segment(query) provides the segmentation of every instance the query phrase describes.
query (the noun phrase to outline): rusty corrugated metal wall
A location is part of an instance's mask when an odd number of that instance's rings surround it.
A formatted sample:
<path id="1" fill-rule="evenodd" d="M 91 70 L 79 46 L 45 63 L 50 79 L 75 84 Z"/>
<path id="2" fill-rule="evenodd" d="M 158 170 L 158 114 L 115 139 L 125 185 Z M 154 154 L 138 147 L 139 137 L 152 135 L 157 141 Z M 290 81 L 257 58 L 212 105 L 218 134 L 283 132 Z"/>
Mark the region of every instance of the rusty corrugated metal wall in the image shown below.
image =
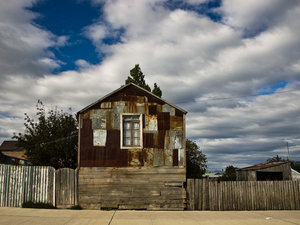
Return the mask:
<path id="1" fill-rule="evenodd" d="M 80 114 L 80 148 L 79 163 L 80 167 L 117 167 L 148 166 L 153 167 L 160 166 L 185 167 L 185 114 L 181 111 L 158 98 L 134 86 L 129 86 L 124 89 L 111 95 L 103 101 L 99 102 Z M 143 145 L 142 149 L 137 148 L 121 149 L 120 136 L 121 135 L 120 128 L 120 116 L 124 113 L 135 113 L 143 115 L 143 134 L 142 132 Z"/>

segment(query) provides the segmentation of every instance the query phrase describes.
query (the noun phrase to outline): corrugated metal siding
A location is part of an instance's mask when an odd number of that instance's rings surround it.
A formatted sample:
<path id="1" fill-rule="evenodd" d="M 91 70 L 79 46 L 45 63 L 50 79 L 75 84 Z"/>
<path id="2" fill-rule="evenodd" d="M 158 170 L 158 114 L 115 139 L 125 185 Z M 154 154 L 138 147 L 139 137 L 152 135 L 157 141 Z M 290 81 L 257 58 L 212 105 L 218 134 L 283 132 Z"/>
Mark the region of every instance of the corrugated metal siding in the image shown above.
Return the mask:
<path id="1" fill-rule="evenodd" d="M 81 114 L 82 122 L 83 123 L 80 132 L 80 167 L 121 167 L 144 166 L 176 166 L 184 167 L 184 154 L 178 154 L 184 152 L 184 134 L 185 130 L 184 119 L 184 113 L 161 100 L 140 89 L 133 86 L 129 86 L 123 90 L 115 93 L 105 99 L 105 102 L 99 102 L 88 109 Z M 143 130 L 142 134 L 143 142 L 143 149 L 138 149 L 133 148 L 127 149 L 121 149 L 120 140 L 121 131 L 120 118 L 123 113 L 134 113 L 143 115 Z M 106 143 L 101 146 L 95 146 L 96 144 L 101 145 L 101 143 Z"/>
<path id="2" fill-rule="evenodd" d="M 34 167 L 20 166 L 0 165 L 0 206 L 20 207 L 22 203 L 27 201 L 40 202 L 44 202 L 53 203 L 53 178 L 54 168 L 46 167 Z"/>
<path id="3" fill-rule="evenodd" d="M 68 207 L 77 204 L 77 170 L 66 168 L 54 171 L 56 170 L 52 167 L 36 166 L 16 166 L 0 164 L 0 207 L 21 207 L 22 203 L 28 201 L 50 203 L 62 207 Z"/>

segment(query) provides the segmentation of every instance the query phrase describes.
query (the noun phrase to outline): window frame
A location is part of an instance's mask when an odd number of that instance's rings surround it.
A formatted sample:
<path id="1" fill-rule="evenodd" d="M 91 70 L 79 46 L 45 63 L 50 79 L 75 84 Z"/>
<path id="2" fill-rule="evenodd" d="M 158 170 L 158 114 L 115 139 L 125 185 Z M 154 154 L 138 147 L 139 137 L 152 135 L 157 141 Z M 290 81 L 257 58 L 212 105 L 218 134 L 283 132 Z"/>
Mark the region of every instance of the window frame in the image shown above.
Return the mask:
<path id="1" fill-rule="evenodd" d="M 120 143 L 121 149 L 142 149 L 143 147 L 143 114 L 135 113 L 122 113 L 120 116 Z M 137 146 L 128 146 L 123 144 L 124 130 L 123 126 L 124 122 L 123 116 L 139 116 L 139 145 Z"/>

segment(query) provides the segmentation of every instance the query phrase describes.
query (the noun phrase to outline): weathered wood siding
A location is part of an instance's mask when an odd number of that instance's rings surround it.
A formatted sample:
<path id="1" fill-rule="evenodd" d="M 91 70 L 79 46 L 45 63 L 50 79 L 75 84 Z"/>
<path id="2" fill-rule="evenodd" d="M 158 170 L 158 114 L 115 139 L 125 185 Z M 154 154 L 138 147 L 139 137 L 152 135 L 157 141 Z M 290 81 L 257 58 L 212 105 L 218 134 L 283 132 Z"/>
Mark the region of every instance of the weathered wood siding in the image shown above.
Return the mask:
<path id="1" fill-rule="evenodd" d="M 55 171 L 55 169 L 51 167 L 33 166 L 22 166 L 0 165 L 0 206 L 13 207 L 21 207 L 22 203 L 28 201 L 50 203 L 58 207 L 65 208 L 77 204 L 77 170 L 69 169 L 62 169 Z"/>
<path id="2" fill-rule="evenodd" d="M 206 179 L 188 179 L 187 182 L 187 208 L 190 210 L 211 210 L 215 211 L 228 210 L 300 210 L 300 181 L 226 181 L 222 182 L 210 181 Z"/>
<path id="3" fill-rule="evenodd" d="M 91 167 L 82 167 L 79 171 L 79 185 L 78 189 L 79 193 L 79 204 L 85 208 L 102 209 L 113 209 L 111 208 L 126 209 L 171 210 L 183 210 L 185 207 L 186 192 L 184 187 L 184 183 L 186 180 L 185 169 L 171 168 L 125 168 Z"/>
<path id="4" fill-rule="evenodd" d="M 73 206 L 78 204 L 78 200 L 77 198 L 78 194 L 77 190 L 78 186 L 78 173 L 76 168 L 76 170 L 68 168 L 61 168 L 63 169 L 56 170 L 55 173 L 55 205 L 60 208 L 65 208 Z"/>

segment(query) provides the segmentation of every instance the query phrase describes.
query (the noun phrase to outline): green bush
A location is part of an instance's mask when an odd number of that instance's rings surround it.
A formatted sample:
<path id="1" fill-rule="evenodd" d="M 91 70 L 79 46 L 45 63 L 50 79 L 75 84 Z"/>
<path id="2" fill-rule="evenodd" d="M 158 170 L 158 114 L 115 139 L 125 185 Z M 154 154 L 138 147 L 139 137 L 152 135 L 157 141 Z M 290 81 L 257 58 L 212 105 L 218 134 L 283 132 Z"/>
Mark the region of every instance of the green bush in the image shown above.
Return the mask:
<path id="1" fill-rule="evenodd" d="M 27 201 L 27 202 L 22 203 L 22 208 L 34 208 L 49 209 L 55 209 L 57 208 L 50 203 L 46 203 L 40 202 L 35 203 L 31 201 Z"/>
<path id="2" fill-rule="evenodd" d="M 79 205 L 75 205 L 71 207 L 68 209 L 75 210 L 82 210 L 83 208 Z"/>

